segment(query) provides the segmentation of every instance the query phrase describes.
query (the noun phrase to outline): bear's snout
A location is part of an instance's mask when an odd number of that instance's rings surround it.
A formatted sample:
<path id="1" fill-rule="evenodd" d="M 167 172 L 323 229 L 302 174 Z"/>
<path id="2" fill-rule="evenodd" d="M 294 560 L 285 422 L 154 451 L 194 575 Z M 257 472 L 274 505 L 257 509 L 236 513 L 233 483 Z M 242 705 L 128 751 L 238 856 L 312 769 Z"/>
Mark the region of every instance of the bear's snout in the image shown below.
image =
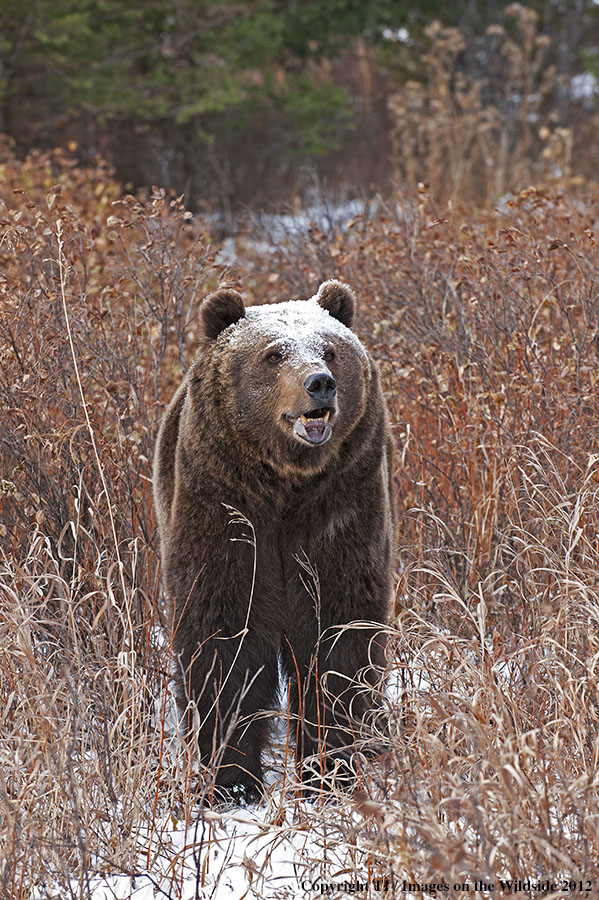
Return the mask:
<path id="1" fill-rule="evenodd" d="M 320 402 L 324 406 L 328 406 L 336 393 L 336 381 L 330 373 L 326 372 L 317 372 L 308 376 L 304 382 L 304 388 L 311 398 Z"/>

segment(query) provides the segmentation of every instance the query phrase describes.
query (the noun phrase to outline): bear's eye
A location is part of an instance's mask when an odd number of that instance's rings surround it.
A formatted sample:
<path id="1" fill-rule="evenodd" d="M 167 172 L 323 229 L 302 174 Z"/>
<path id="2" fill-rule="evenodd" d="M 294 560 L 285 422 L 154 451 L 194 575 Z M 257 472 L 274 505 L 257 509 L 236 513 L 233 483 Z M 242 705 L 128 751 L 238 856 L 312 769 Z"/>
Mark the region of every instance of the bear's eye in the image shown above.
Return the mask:
<path id="1" fill-rule="evenodd" d="M 274 365 L 278 363 L 282 360 L 282 354 L 277 351 L 273 351 L 266 356 L 266 361 L 271 364 Z"/>
<path id="2" fill-rule="evenodd" d="M 335 354 L 333 350 L 331 349 L 327 349 L 324 354 L 324 357 L 325 361 L 330 362 L 334 360 L 335 358 Z"/>

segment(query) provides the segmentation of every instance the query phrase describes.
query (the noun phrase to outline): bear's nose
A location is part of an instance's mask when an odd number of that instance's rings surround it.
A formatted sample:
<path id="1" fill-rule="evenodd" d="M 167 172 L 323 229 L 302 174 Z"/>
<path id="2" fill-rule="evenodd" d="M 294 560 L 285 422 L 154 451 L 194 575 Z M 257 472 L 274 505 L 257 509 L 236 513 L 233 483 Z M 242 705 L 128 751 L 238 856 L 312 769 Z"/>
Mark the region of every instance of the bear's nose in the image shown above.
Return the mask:
<path id="1" fill-rule="evenodd" d="M 305 379 L 304 386 L 305 390 L 315 399 L 319 400 L 325 405 L 336 395 L 336 384 L 335 380 L 330 373 L 322 372 L 318 372 L 312 374 Z"/>

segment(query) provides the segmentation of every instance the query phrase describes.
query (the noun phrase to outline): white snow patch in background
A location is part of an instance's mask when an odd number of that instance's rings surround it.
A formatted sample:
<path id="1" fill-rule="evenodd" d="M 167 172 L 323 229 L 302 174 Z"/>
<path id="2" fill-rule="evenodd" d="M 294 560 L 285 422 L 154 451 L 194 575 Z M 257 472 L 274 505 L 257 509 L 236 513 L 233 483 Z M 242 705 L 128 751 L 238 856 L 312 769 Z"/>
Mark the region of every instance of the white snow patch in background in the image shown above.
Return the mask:
<path id="1" fill-rule="evenodd" d="M 573 76 L 570 81 L 570 92 L 572 100 L 587 100 L 595 98 L 599 92 L 599 84 L 595 75 L 589 72 L 585 72 Z"/>
<path id="2" fill-rule="evenodd" d="M 408 30 L 405 27 L 393 28 L 387 26 L 382 28 L 381 33 L 383 39 L 398 43 L 403 43 L 407 44 L 411 43 Z"/>
<path id="3" fill-rule="evenodd" d="M 285 214 L 262 214 L 256 218 L 254 224 L 258 226 L 259 230 L 267 235 L 271 252 L 282 242 L 291 236 L 305 235 L 313 228 L 318 228 L 327 234 L 344 228 L 347 221 L 357 215 L 363 215 L 373 205 L 362 200 L 357 199 L 341 202 L 325 202 L 307 206 L 297 212 Z"/>
<path id="4" fill-rule="evenodd" d="M 239 257 L 239 245 L 247 247 L 263 254 L 271 255 L 289 239 L 304 239 L 312 229 L 317 228 L 329 236 L 346 230 L 347 222 L 356 216 L 369 215 L 377 208 L 377 201 L 350 200 L 342 202 L 327 202 L 306 206 L 297 212 L 282 214 L 273 214 L 263 213 L 251 217 L 248 230 L 253 237 L 244 236 L 241 240 L 233 236 L 226 237 L 221 241 L 217 256 L 218 262 L 224 265 L 233 265 Z M 212 225 L 219 224 L 213 220 Z M 210 216 L 205 220 L 210 222 Z"/>

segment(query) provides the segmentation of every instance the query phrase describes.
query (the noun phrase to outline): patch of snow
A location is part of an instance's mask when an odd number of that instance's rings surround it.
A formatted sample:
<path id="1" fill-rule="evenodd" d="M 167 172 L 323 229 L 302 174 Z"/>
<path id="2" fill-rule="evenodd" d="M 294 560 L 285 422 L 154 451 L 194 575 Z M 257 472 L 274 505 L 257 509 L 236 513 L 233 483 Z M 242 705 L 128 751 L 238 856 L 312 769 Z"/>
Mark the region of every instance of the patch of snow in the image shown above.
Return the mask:
<path id="1" fill-rule="evenodd" d="M 272 214 L 261 213 L 250 218 L 248 224 L 249 234 L 245 234 L 241 239 L 229 236 L 222 241 L 216 260 L 223 265 L 231 265 L 237 260 L 240 250 L 245 246 L 262 254 L 272 254 L 290 239 L 301 240 L 312 230 L 317 228 L 330 237 L 346 230 L 347 223 L 356 216 L 371 214 L 376 207 L 376 201 L 351 200 L 343 202 L 322 202 L 306 206 L 297 212 Z"/>
<path id="2" fill-rule="evenodd" d="M 381 32 L 381 36 L 386 40 L 398 43 L 411 44 L 408 31 L 406 27 L 392 28 L 387 26 L 382 28 Z"/>
<path id="3" fill-rule="evenodd" d="M 268 237 L 272 249 L 291 236 L 306 235 L 310 230 L 317 228 L 328 234 L 342 230 L 346 222 L 355 216 L 364 214 L 367 204 L 361 200 L 352 200 L 338 203 L 321 203 L 305 207 L 296 213 L 284 214 L 261 215 L 256 223 L 259 227 Z"/>
<path id="4" fill-rule="evenodd" d="M 295 777 L 294 756 L 287 752 L 287 721 L 282 714 L 274 726 L 274 734 L 265 759 L 266 796 L 263 802 L 244 807 L 232 806 L 203 811 L 198 807 L 187 822 L 168 811 L 153 820 L 149 811 L 147 824 L 137 830 L 137 857 L 127 859 L 120 873 L 106 873 L 102 859 L 92 859 L 85 894 L 92 900 L 157 900 L 163 898 L 182 900 L 238 900 L 256 898 L 318 897 L 338 891 L 339 895 L 377 896 L 381 889 L 376 883 L 390 879 L 390 872 L 372 872 L 372 861 L 355 840 L 363 818 L 346 799 L 340 804 L 317 793 L 303 800 L 294 791 Z M 178 725 L 174 699 L 168 695 L 166 703 L 172 741 L 177 741 Z M 80 885 L 72 881 L 71 895 L 78 896 Z M 42 900 L 47 894 L 38 893 L 33 900 Z M 364 891 L 363 885 L 370 885 L 370 893 Z"/>
<path id="5" fill-rule="evenodd" d="M 372 884 L 373 878 L 386 879 L 390 873 L 369 873 L 367 854 L 344 840 L 333 806 L 315 820 L 313 803 L 297 801 L 285 807 L 274 791 L 266 805 L 207 812 L 179 829 L 169 818 L 156 828 L 140 835 L 140 852 L 135 866 L 136 874 L 92 875 L 89 881 L 89 896 L 94 900 L 153 900 L 160 897 L 176 897 L 180 900 L 239 900 L 245 898 L 320 896 L 319 890 L 311 885 L 332 882 L 340 885 L 343 892 L 356 893 L 356 884 Z"/>
<path id="6" fill-rule="evenodd" d="M 573 76 L 570 81 L 570 95 L 573 100 L 579 100 L 586 101 L 593 100 L 599 92 L 599 83 L 595 75 L 590 72 L 584 72 Z"/>

